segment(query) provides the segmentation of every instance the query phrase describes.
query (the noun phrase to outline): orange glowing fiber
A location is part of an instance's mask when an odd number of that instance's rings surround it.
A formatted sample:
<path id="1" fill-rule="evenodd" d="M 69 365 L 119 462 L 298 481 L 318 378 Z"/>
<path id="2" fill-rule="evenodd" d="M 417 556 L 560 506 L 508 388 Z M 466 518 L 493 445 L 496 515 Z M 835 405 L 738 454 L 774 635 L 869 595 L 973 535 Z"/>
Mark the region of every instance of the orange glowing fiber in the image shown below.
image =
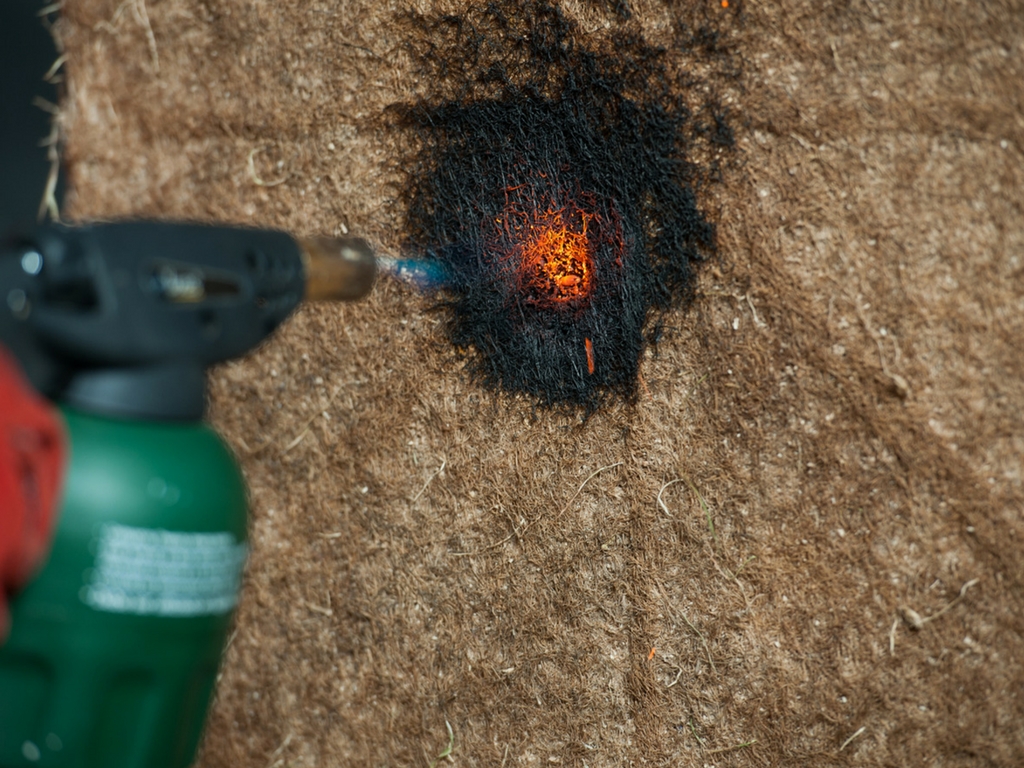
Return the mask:
<path id="1" fill-rule="evenodd" d="M 565 222 L 562 210 L 550 210 L 529 227 L 530 231 L 521 251 L 521 272 L 526 286 L 535 298 L 560 304 L 588 297 L 592 289 L 594 277 L 594 265 L 587 234 L 587 227 L 590 215 L 580 212 L 581 227 L 573 227 Z"/>
<path id="2" fill-rule="evenodd" d="M 592 343 L 589 337 L 585 339 L 585 348 L 587 359 L 588 373 L 592 375 L 595 370 L 595 365 L 593 347 Z"/>

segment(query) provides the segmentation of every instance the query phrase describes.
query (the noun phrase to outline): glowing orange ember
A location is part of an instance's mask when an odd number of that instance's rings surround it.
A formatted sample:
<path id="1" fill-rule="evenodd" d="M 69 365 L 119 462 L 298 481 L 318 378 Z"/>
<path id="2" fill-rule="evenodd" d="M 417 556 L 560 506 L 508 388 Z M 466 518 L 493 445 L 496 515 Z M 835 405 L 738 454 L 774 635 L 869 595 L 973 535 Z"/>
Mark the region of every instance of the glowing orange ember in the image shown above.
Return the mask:
<path id="1" fill-rule="evenodd" d="M 585 348 L 587 359 L 588 372 L 591 376 L 595 370 L 595 364 L 593 346 L 590 337 L 585 338 Z"/>
<path id="2" fill-rule="evenodd" d="M 568 221 L 564 210 L 549 210 L 530 225 L 520 251 L 520 275 L 526 292 L 538 300 L 558 304 L 576 301 L 587 297 L 592 290 L 594 278 L 594 264 L 587 232 L 588 224 L 592 216 L 578 211 L 573 222 Z"/>
<path id="3" fill-rule="evenodd" d="M 572 313 L 583 310 L 596 295 L 599 280 L 614 280 L 622 266 L 623 240 L 621 224 L 617 213 L 591 193 L 578 190 L 568 190 L 552 182 L 542 173 L 536 173 L 520 184 L 504 188 L 505 205 L 500 215 L 486 221 L 484 235 L 488 250 L 500 263 L 500 273 L 511 280 L 507 285 L 521 303 L 538 309 Z M 604 265 L 598 275 L 598 263 Z"/>

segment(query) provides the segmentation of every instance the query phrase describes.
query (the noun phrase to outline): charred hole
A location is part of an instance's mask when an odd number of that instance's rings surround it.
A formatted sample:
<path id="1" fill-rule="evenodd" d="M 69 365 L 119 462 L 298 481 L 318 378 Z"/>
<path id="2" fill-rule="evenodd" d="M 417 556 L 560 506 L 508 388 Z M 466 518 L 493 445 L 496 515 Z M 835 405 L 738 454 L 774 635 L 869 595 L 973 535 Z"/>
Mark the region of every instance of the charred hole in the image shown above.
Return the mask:
<path id="1" fill-rule="evenodd" d="M 668 50 L 649 45 L 629 20 L 628 5 L 615 2 L 609 32 L 602 38 L 585 35 L 554 4 L 497 2 L 454 16 L 405 15 L 401 20 L 420 83 L 418 97 L 388 109 L 386 119 L 401 130 L 405 251 L 441 261 L 447 279 L 437 298 L 449 342 L 468 360 L 471 373 L 485 386 L 525 395 L 541 406 L 595 409 L 611 398 L 634 400 L 643 348 L 661 336 L 665 313 L 684 309 L 694 296 L 696 268 L 716 251 L 714 227 L 698 205 L 698 190 L 716 176 L 718 157 L 734 144 L 728 112 L 719 107 L 712 88 L 693 89 L 694 76 L 672 64 Z M 718 55 L 718 32 L 704 27 L 695 35 L 680 24 L 678 47 L 698 39 L 707 56 Z"/>

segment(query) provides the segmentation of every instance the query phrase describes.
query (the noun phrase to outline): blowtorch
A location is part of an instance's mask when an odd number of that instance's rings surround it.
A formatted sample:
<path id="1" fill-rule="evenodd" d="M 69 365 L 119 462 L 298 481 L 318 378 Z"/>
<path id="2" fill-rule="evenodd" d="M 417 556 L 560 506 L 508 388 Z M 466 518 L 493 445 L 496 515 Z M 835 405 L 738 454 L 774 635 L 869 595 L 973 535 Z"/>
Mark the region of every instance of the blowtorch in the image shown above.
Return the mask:
<path id="1" fill-rule="evenodd" d="M 226 444 L 203 422 L 206 367 L 247 353 L 273 332 L 303 300 L 356 299 L 371 290 L 378 263 L 366 242 L 355 238 L 298 238 L 278 231 L 144 221 L 69 226 L 36 223 L 40 199 L 55 203 L 63 193 L 55 145 L 40 141 L 51 134 L 50 114 L 34 105 L 56 105 L 60 95 L 51 76 L 63 61 L 40 17 L 51 19 L 59 6 L 39 0 L 4 0 L 0 5 L 0 394 L 0 613 L 11 588 L 9 637 L 0 614 L 0 768 L 185 768 L 194 758 L 237 600 L 247 548 L 248 499 L 240 470 Z M 33 575 L 51 532 L 53 500 L 60 498 L 48 561 Z"/>
<path id="2" fill-rule="evenodd" d="M 194 758 L 238 594 L 247 548 L 247 502 L 243 479 L 231 452 L 203 421 L 206 367 L 244 354 L 273 332 L 302 300 L 352 300 L 369 292 L 378 266 L 370 247 L 358 238 L 298 238 L 276 231 L 139 221 L 75 227 L 47 225 L 0 243 L 0 342 L 14 353 L 32 385 L 60 408 L 71 456 L 63 481 L 62 505 L 48 563 L 11 602 L 11 635 L 0 650 L 0 766 L 85 766 L 100 768 L 185 768 Z"/>

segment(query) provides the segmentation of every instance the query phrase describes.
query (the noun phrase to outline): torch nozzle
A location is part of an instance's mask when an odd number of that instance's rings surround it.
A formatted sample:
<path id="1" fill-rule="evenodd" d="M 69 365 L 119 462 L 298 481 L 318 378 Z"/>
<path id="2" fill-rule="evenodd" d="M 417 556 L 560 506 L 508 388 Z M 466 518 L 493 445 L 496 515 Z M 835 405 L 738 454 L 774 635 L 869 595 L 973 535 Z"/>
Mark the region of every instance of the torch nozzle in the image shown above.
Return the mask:
<path id="1" fill-rule="evenodd" d="M 329 300 L 351 301 L 364 297 L 373 286 L 377 271 L 377 261 L 371 248 L 365 240 L 355 237 L 304 237 L 297 239 L 302 251 L 302 258 L 306 274 L 305 299 L 310 301 Z"/>

